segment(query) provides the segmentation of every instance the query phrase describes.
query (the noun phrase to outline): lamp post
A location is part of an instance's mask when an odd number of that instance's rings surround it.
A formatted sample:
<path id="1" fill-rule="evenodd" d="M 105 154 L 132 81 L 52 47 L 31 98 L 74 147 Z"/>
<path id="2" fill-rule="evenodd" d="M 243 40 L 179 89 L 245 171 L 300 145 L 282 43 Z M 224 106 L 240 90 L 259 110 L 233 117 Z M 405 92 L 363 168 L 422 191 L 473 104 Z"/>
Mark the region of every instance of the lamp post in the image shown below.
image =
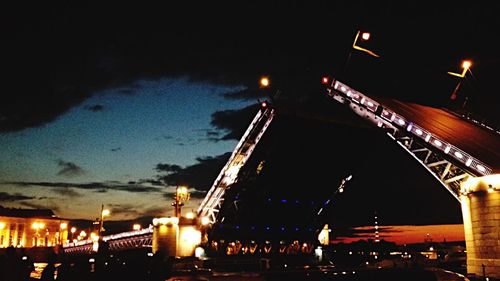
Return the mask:
<path id="1" fill-rule="evenodd" d="M 66 224 L 68 223 L 60 223 L 59 232 L 59 244 L 62 245 L 63 243 L 64 233 L 66 230 L 68 225 Z"/>
<path id="2" fill-rule="evenodd" d="M 174 213 L 175 217 L 181 217 L 181 208 L 188 199 L 189 201 L 190 195 L 188 191 L 187 192 L 187 187 L 183 186 L 178 186 L 176 187 L 175 198 L 174 196 L 175 201 L 171 205 L 174 206 Z"/>
<path id="3" fill-rule="evenodd" d="M 71 234 L 71 240 L 73 243 L 74 238 L 74 234 L 77 230 L 76 227 L 72 227 L 70 230 Z"/>
<path id="4" fill-rule="evenodd" d="M 104 205 L 102 203 L 101 209 L 99 225 L 98 233 L 99 237 L 101 236 L 101 232 L 105 231 L 104 226 L 103 228 L 104 219 L 105 217 L 110 215 L 110 211 L 108 209 L 104 209 Z"/>
<path id="5" fill-rule="evenodd" d="M 465 77 L 467 72 L 470 68 L 472 66 L 472 62 L 469 60 L 464 60 L 461 65 L 463 69 L 462 73 L 446 72 L 449 74 L 453 76 L 459 77 L 460 79 L 450 96 L 450 102 L 456 101 L 457 97 L 457 93 L 461 85 L 461 84 Z M 464 108 L 468 99 L 466 96 L 463 105 L 462 103 L 462 108 Z"/>
<path id="6" fill-rule="evenodd" d="M 370 33 L 366 32 L 357 31 L 357 33 L 353 42 L 352 47 L 352 48 L 366 53 L 374 57 L 380 57 L 379 55 L 365 48 L 361 47 L 357 45 L 358 39 L 361 41 L 367 41 L 370 39 L 371 35 Z M 360 37 L 361 34 L 361 39 Z"/>
<path id="7" fill-rule="evenodd" d="M 358 30 L 356 34 L 353 42 L 351 48 L 349 48 L 349 52 L 344 68 L 344 72 L 346 72 L 349 63 L 352 55 L 352 50 L 357 50 L 365 53 L 376 58 L 379 58 L 380 56 L 372 51 L 358 45 L 358 42 L 368 41 L 372 35 L 368 32 L 363 32 L 359 30 Z"/>

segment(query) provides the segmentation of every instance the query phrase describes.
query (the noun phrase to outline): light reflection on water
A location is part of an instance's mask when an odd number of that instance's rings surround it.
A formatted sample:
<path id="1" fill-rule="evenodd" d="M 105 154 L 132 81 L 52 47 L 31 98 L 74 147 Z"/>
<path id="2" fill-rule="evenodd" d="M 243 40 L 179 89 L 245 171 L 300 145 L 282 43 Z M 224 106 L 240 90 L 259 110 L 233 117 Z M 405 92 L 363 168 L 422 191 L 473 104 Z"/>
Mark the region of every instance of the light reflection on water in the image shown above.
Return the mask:
<path id="1" fill-rule="evenodd" d="M 34 266 L 34 270 L 31 272 L 30 277 L 36 279 L 41 279 L 41 275 L 43 271 L 43 270 L 47 265 L 49 263 L 36 263 L 35 261 Z M 55 263 L 56 270 L 54 275 L 54 279 L 58 278 L 57 277 L 57 268 L 59 267 L 60 263 Z"/>

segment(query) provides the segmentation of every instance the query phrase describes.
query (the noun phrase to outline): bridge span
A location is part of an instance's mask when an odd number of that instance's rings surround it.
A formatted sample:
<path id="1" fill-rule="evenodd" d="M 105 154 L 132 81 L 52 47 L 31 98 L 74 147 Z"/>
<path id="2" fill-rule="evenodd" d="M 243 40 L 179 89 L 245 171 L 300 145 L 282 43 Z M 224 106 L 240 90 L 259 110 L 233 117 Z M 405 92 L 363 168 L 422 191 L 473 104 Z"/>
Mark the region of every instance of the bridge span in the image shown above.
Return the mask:
<path id="1" fill-rule="evenodd" d="M 461 204 L 463 217 L 467 251 L 467 259 L 468 273 L 480 276 L 485 269 L 489 276 L 500 278 L 500 154 L 500 134 L 497 130 L 474 121 L 465 119 L 458 115 L 446 110 L 384 98 L 368 96 L 333 78 L 327 85 L 327 94 L 340 103 L 385 132 L 388 137 L 426 170 Z M 237 185 L 239 174 L 272 121 L 275 114 L 280 114 L 268 105 L 261 107 L 203 201 L 198 210 L 198 225 L 201 230 L 209 228 L 219 223 L 221 219 L 218 215 L 229 190 Z M 111 249 L 131 247 L 153 247 L 155 231 L 160 228 L 152 228 L 139 233 L 132 232 L 103 238 Z M 65 251 L 88 251 L 94 245 L 90 243 L 66 245 Z M 234 251 L 249 248 L 244 245 L 239 245 Z M 305 244 L 308 250 L 313 248 Z M 201 236 L 200 241 L 206 241 Z"/>
<path id="2" fill-rule="evenodd" d="M 480 276 L 486 274 L 495 278 L 500 278 L 500 144 L 500 132 L 495 128 L 489 127 L 474 120 L 468 120 L 446 110 L 377 97 L 370 97 L 354 89 L 339 81 L 332 79 L 325 90 L 336 101 L 348 107 L 355 113 L 380 128 L 387 131 L 387 135 L 417 161 L 461 203 L 467 252 L 467 270 L 469 274 Z"/>

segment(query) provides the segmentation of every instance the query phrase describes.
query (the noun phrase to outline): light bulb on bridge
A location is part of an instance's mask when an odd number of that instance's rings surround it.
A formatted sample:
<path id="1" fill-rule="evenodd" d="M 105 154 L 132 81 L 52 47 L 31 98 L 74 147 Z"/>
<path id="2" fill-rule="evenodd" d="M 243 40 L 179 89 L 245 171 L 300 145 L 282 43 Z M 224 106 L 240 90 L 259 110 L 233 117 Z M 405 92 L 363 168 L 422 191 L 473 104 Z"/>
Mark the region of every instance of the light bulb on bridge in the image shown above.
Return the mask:
<path id="1" fill-rule="evenodd" d="M 263 77 L 260 79 L 260 83 L 261 87 L 268 87 L 270 85 L 270 81 L 268 77 Z"/>

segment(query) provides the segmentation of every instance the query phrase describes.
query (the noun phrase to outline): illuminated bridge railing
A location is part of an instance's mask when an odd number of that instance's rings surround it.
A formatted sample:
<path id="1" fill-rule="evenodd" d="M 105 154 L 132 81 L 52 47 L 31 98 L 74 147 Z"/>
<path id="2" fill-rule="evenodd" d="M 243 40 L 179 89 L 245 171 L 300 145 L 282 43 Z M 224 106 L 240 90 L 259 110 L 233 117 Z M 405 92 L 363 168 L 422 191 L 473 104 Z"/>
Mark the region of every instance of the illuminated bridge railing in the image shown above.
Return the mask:
<path id="1" fill-rule="evenodd" d="M 267 104 L 259 110 L 235 148 L 231 156 L 217 177 L 198 209 L 198 216 L 202 218 L 207 218 L 211 224 L 216 222 L 219 210 L 223 202 L 226 189 L 230 188 L 237 180 L 237 177 L 239 172 L 251 155 L 254 149 L 273 119 L 274 115 L 274 109 L 267 106 Z"/>
<path id="2" fill-rule="evenodd" d="M 116 251 L 148 247 L 146 248 L 152 247 L 153 228 L 149 227 L 144 229 L 133 231 L 126 232 L 105 236 L 101 239 L 109 244 L 109 250 Z M 70 243 L 63 245 L 64 252 L 70 254 L 89 254 L 93 252 L 97 251 L 97 241 L 89 239 Z"/>
<path id="3" fill-rule="evenodd" d="M 389 129 L 388 135 L 404 148 L 430 172 L 459 201 L 460 182 L 470 175 L 481 176 L 490 175 L 493 169 L 481 161 L 450 143 L 445 141 L 423 127 L 408 119 L 382 104 L 339 81 L 333 79 L 327 90 L 328 94 L 340 103 L 348 105 L 355 113 L 370 120 L 377 126 L 382 128 Z"/>

